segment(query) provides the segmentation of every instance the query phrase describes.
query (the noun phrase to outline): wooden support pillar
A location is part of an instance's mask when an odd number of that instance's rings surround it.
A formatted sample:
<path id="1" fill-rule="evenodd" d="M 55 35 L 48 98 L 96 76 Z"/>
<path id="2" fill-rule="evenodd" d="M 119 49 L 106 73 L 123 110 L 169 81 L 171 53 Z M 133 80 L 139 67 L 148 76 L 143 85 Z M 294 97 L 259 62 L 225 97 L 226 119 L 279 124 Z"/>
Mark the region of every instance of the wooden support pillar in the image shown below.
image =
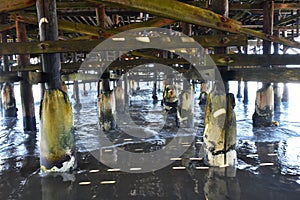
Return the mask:
<path id="1" fill-rule="evenodd" d="M 289 98 L 289 94 L 287 85 L 288 84 L 284 83 L 283 92 L 281 101 L 284 102 L 288 102 Z"/>
<path id="2" fill-rule="evenodd" d="M 237 162 L 236 152 L 235 148 L 236 142 L 236 119 L 234 110 L 235 104 L 234 95 L 230 94 L 224 95 L 225 94 L 220 94 L 214 89 L 208 96 L 206 107 L 204 125 L 204 132 L 203 136 L 205 156 L 204 160 L 208 166 L 220 166 L 227 165 L 234 166 Z"/>
<path id="3" fill-rule="evenodd" d="M 228 0 L 212 0 L 212 11 L 225 17 L 228 17 L 229 13 L 229 4 Z M 214 53 L 217 54 L 227 54 L 227 47 L 215 47 L 214 49 Z M 225 90 L 228 94 L 229 90 L 229 85 L 228 80 L 224 79 L 227 77 L 223 75 Z M 214 34 L 217 35 L 224 35 L 225 37 L 226 33 L 224 32 L 218 31 L 214 31 Z M 227 68 L 225 65 L 224 67 L 220 69 L 220 73 L 222 74 L 226 73 L 227 69 Z"/>
<path id="4" fill-rule="evenodd" d="M 241 81 L 238 81 L 238 85 L 237 98 L 242 98 L 241 89 Z"/>
<path id="5" fill-rule="evenodd" d="M 5 83 L 3 87 L 2 88 L 2 98 L 1 96 L 2 102 L 1 101 L 3 112 L 5 117 L 17 117 L 17 111 L 16 102 L 15 98 L 14 91 L 13 83 Z M 3 71 L 7 72 L 10 71 L 9 61 L 9 57 L 7 55 L 3 55 Z M 1 33 L 1 42 L 3 43 L 7 43 L 7 32 L 5 31 Z M 1 23 L 5 23 L 7 19 L 7 15 L 6 14 L 2 14 L 0 19 Z"/>
<path id="6" fill-rule="evenodd" d="M 41 136 L 40 145 L 41 148 L 40 153 L 40 160 L 41 170 L 44 172 L 68 172 L 72 170 L 76 167 L 76 160 L 75 143 L 73 117 L 72 108 L 67 94 L 63 91 L 60 76 L 60 54 L 56 53 L 51 53 L 47 54 L 42 54 L 42 71 L 48 75 L 49 81 L 45 83 L 46 88 L 41 105 L 41 117 L 40 132 Z M 36 5 L 38 17 L 39 32 L 41 41 L 45 41 L 47 40 L 54 41 L 58 40 L 58 31 L 56 7 L 56 1 L 48 0 L 37 0 Z"/>
<path id="7" fill-rule="evenodd" d="M 153 102 L 157 102 L 158 101 L 157 90 L 157 82 L 156 79 L 153 83 L 153 89 L 152 96 Z"/>
<path id="8" fill-rule="evenodd" d="M 279 85 L 278 87 L 278 83 L 274 83 L 273 85 L 274 93 L 274 109 L 279 109 L 281 104 L 281 91 Z M 274 54 L 279 54 L 279 44 L 277 43 L 273 43 L 274 50 Z M 279 30 L 274 30 L 274 36 L 278 36 L 279 38 Z M 278 16 L 277 14 L 274 16 L 275 24 L 278 20 Z"/>
<path id="9" fill-rule="evenodd" d="M 244 89 L 243 93 L 244 93 L 243 103 L 246 104 L 248 103 L 248 82 L 246 81 L 244 81 Z M 248 52 L 248 48 L 246 45 L 244 48 L 244 54 L 246 54 L 247 56 Z"/>
<path id="10" fill-rule="evenodd" d="M 114 88 L 114 92 L 116 103 L 116 112 L 119 114 L 124 114 L 125 112 L 125 95 L 123 87 L 123 80 L 119 79 L 117 82 L 117 85 L 115 89 Z"/>
<path id="11" fill-rule="evenodd" d="M 36 121 L 35 114 L 34 101 L 32 89 L 32 85 L 29 83 L 28 78 L 28 72 L 19 72 L 22 77 L 22 81 L 20 81 L 20 90 L 22 106 L 23 118 L 23 129 L 26 131 L 36 131 Z M 25 23 L 19 22 L 17 19 L 16 23 L 17 41 L 18 42 L 27 42 L 26 27 Z M 18 58 L 18 64 L 23 67 L 30 65 L 30 60 L 29 55 L 19 55 Z"/>
<path id="12" fill-rule="evenodd" d="M 109 77 L 110 77 L 109 71 L 105 71 L 102 75 L 102 92 L 99 94 L 98 99 L 98 112 L 99 122 L 105 132 L 113 129 L 116 127 L 116 115 L 115 117 L 116 111 L 116 104 L 114 92 L 110 89 L 110 81 Z"/>
<path id="13" fill-rule="evenodd" d="M 258 90 L 256 94 L 255 107 L 255 111 L 252 117 L 254 127 L 270 126 L 272 123 L 273 114 L 274 108 L 274 97 L 273 88 L 271 84 L 272 83 L 263 83 L 263 84 L 262 88 Z M 273 31 L 274 11 L 274 1 L 265 1 L 263 7 L 264 15 L 263 28 L 263 32 L 270 35 L 273 35 Z M 271 42 L 264 40 L 263 43 L 263 54 L 271 54 L 271 46 L 272 46 Z M 264 67 L 268 68 L 271 66 L 265 66 Z"/>
<path id="14" fill-rule="evenodd" d="M 128 111 L 129 103 L 129 95 L 130 97 L 129 92 L 129 83 L 128 79 L 127 74 L 124 74 L 124 91 L 125 105 L 125 109 L 126 113 Z"/>
<path id="15" fill-rule="evenodd" d="M 205 105 L 207 100 L 208 92 L 208 84 L 206 82 L 202 82 L 204 83 L 201 83 L 201 92 L 199 98 L 199 105 Z"/>
<path id="16" fill-rule="evenodd" d="M 105 17 L 106 17 L 105 11 L 105 7 L 106 6 L 102 5 L 97 8 L 96 9 L 96 15 L 97 25 L 102 28 L 105 28 L 106 26 L 106 21 Z"/>
<path id="17" fill-rule="evenodd" d="M 274 83 L 273 85 L 274 95 L 274 109 L 278 109 L 280 108 L 281 100 L 281 90 L 279 86 L 278 87 L 278 83 Z"/>
<path id="18" fill-rule="evenodd" d="M 134 79 L 130 79 L 129 82 L 129 90 L 131 95 L 135 95 L 136 93 L 136 89 L 137 91 L 136 87 L 136 83 Z"/>
<path id="19" fill-rule="evenodd" d="M 248 103 L 248 83 L 246 80 L 244 83 L 244 94 L 243 103 L 246 104 Z"/>
<path id="20" fill-rule="evenodd" d="M 80 102 L 80 98 L 79 87 L 78 81 L 74 81 L 73 90 L 74 94 L 75 102 L 74 108 L 77 110 L 79 110 L 83 107 L 82 106 Z"/>
<path id="21" fill-rule="evenodd" d="M 269 83 L 270 84 L 265 84 L 262 88 L 258 90 L 256 94 L 255 111 L 252 117 L 253 121 L 253 125 L 254 127 L 258 127 L 271 126 L 273 121 L 272 120 L 273 116 L 274 104 L 274 99 L 273 88 L 271 84 Z"/>

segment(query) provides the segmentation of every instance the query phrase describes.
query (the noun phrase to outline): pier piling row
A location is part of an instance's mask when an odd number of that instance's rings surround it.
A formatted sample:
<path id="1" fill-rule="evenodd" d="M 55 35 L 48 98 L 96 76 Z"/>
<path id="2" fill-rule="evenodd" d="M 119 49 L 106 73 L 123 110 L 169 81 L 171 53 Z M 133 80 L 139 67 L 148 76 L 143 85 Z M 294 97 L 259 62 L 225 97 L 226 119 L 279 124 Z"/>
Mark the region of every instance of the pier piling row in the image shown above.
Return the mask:
<path id="1" fill-rule="evenodd" d="M 299 54 L 300 43 L 294 40 L 299 34 L 299 17 L 300 3 L 296 1 L 279 3 L 275 1 L 257 1 L 246 4 L 242 2 L 223 0 L 182 1 L 170 0 L 111 0 L 62 1 L 40 0 L 2 0 L 0 8 L 0 27 L 1 41 L 0 45 L 1 65 L 0 81 L 1 85 L 1 105 L 4 117 L 15 117 L 22 112 L 24 131 L 37 132 L 32 84 L 41 84 L 42 90 L 40 120 L 41 147 L 40 160 L 42 172 L 65 172 L 76 168 L 76 159 L 72 105 L 63 82 L 67 81 L 74 84 L 75 110 L 82 109 L 78 86 L 82 81 L 99 83 L 98 104 L 99 123 L 106 132 L 117 127 L 116 113 L 125 114 L 130 104 L 129 95 L 135 95 L 140 89 L 142 81 L 151 80 L 153 85 L 152 97 L 155 104 L 159 99 L 160 83 L 165 79 L 163 74 L 139 72 L 135 81 L 126 77 L 113 89 L 110 83 L 137 66 L 158 63 L 168 66 L 183 75 L 187 81 L 201 83 L 200 107 L 206 105 L 204 139 L 207 164 L 212 166 L 233 165 L 236 161 L 235 145 L 236 127 L 234 108 L 234 97 L 228 93 L 228 81 L 238 81 L 238 91 L 237 98 L 243 98 L 243 103 L 248 104 L 248 81 L 262 82 L 262 88 L 257 90 L 253 120 L 253 127 L 280 125 L 273 118 L 274 105 L 277 109 L 281 102 L 288 101 L 287 83 L 300 81 L 300 70 L 296 67 L 285 68 L 289 65 L 300 65 Z M 89 54 L 98 44 L 115 35 L 124 31 L 142 27 L 162 27 L 175 31 L 178 36 L 176 45 L 169 45 L 169 51 L 157 49 L 137 49 L 124 53 L 125 37 L 112 42 L 119 44 L 117 50 L 107 45 L 107 51 L 96 56 L 97 60 L 91 60 Z M 208 81 L 203 78 L 191 63 L 176 54 L 177 51 L 196 52 L 203 64 L 211 58 L 221 74 L 226 90 L 225 95 L 207 90 Z M 187 83 L 179 97 L 178 112 L 181 125 L 188 128 L 193 126 L 193 107 L 194 91 Z M 159 43 L 163 40 L 168 42 L 168 37 L 155 37 L 155 32 L 138 35 L 136 39 Z M 17 110 L 14 82 L 19 82 L 22 109 Z M 188 45 L 187 35 L 192 40 L 199 43 L 204 49 L 198 51 Z M 284 83 L 282 96 L 277 83 Z M 88 58 L 89 60 L 83 68 L 81 63 Z M 289 50 L 298 53 L 294 55 L 288 54 Z M 219 121 L 219 117 L 224 117 L 223 124 Z M 245 86 L 242 94 L 241 84 Z"/>

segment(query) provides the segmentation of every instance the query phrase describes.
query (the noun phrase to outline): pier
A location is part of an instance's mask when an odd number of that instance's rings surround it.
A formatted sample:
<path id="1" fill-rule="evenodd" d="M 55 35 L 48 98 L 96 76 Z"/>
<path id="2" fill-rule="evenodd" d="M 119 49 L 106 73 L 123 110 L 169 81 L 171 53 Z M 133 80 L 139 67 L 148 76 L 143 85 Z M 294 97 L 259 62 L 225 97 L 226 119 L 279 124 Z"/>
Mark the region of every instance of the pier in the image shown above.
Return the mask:
<path id="1" fill-rule="evenodd" d="M 149 193 L 151 182 L 157 184 L 154 189 L 159 195 L 158 178 L 165 184 L 168 176 L 173 177 L 174 171 L 185 174 L 174 179 L 173 189 L 165 189 L 172 197 L 184 195 L 177 188 L 184 190 L 183 177 L 192 177 L 196 189 L 184 198 L 197 198 L 199 184 L 204 192 L 201 197 L 224 200 L 226 195 L 233 199 L 241 199 L 241 188 L 236 173 L 243 168 L 241 163 L 251 163 L 257 155 L 245 155 L 243 145 L 252 146 L 251 141 L 246 144 L 239 136 L 239 128 L 243 122 L 239 117 L 242 106 L 246 114 L 251 113 L 251 128 L 255 132 L 280 129 L 281 121 L 288 127 L 278 113 L 283 113 L 289 100 L 288 85 L 300 83 L 300 43 L 299 26 L 300 1 L 259 0 L 251 1 L 207 0 L 187 1 L 165 0 L 64 0 L 60 1 L 44 0 L 2 0 L 0 7 L 0 74 L 2 118 L 4 122 L 21 119 L 23 132 L 28 136 L 27 143 L 35 144 L 39 139 L 38 152 L 29 168 L 39 172 L 43 178 L 32 178 L 42 181 L 39 185 L 43 198 L 50 199 L 57 188 L 57 174 L 67 181 L 66 188 L 76 182 L 76 189 L 58 193 L 58 198 L 77 198 L 75 190 L 81 185 L 94 185 L 95 175 L 85 182 L 81 176 L 101 172 L 103 176 L 111 178 L 110 172 L 114 171 L 122 177 L 123 183 L 116 188 L 120 195 L 128 181 L 124 181 L 131 174 L 145 174 L 136 179 L 143 188 L 137 187 L 124 195 L 154 197 Z M 280 154 L 280 142 L 273 145 L 256 143 L 258 156 Z M 96 135 L 87 134 L 78 123 L 81 117 L 88 119 L 87 129 Z M 194 177 L 206 170 L 204 182 L 200 183 Z M 91 140 L 92 149 L 86 143 L 80 148 L 81 140 Z M 259 167 L 277 165 L 272 163 L 260 161 Z M 116 184 L 102 178 L 101 184 Z M 158 175 L 147 177 L 146 173 L 157 173 Z M 291 192 L 291 197 L 297 196 L 299 191 Z M 26 187 L 32 189 L 34 184 L 30 182 Z M 253 82 L 257 86 L 253 93 Z M 23 193 L 25 199 L 31 195 Z M 212 189 L 215 183 L 217 192 Z M 167 198 L 166 193 L 160 196 Z"/>

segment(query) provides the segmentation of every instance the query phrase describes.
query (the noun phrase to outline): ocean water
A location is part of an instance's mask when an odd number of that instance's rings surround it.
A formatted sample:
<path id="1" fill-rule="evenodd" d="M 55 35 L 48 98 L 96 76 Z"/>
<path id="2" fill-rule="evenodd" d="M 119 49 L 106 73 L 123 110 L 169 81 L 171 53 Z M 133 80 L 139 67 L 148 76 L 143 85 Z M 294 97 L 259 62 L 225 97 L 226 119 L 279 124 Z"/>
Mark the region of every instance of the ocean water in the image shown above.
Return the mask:
<path id="1" fill-rule="evenodd" d="M 19 99 L 17 99 L 18 109 L 18 118 L 7 119 L 1 118 L 0 127 L 0 199 L 143 199 L 256 199 L 300 199 L 300 112 L 298 88 L 300 84 L 288 84 L 289 90 L 289 102 L 283 103 L 274 111 L 274 119 L 280 122 L 280 127 L 252 128 L 252 115 L 254 111 L 255 92 L 259 88 L 259 84 L 249 81 L 249 104 L 244 104 L 241 99 L 236 99 L 237 133 L 237 148 L 238 162 L 236 168 L 226 167 L 222 168 L 206 167 L 201 159 L 202 152 L 201 139 L 203 128 L 204 106 L 198 106 L 199 87 L 195 87 L 194 130 L 186 133 L 195 136 L 195 140 L 179 158 L 172 158 L 169 163 L 155 171 L 139 173 L 140 169 L 132 167 L 133 173 L 124 172 L 117 169 L 112 170 L 111 164 L 119 162 L 120 158 L 120 152 L 115 152 L 115 148 L 108 148 L 103 151 L 99 151 L 102 140 L 99 136 L 99 130 L 97 114 L 97 87 L 95 83 L 86 84 L 87 94 L 83 94 L 82 84 L 80 84 L 80 100 L 82 105 L 81 109 L 73 109 L 74 115 L 76 143 L 78 151 L 78 169 L 71 173 L 43 176 L 39 170 L 39 133 L 23 132 L 21 108 Z M 152 84 L 143 83 L 136 95 L 130 97 L 129 115 L 135 126 L 135 130 L 148 130 L 143 132 L 147 137 L 138 140 L 116 131 L 110 133 L 110 138 L 120 151 L 126 151 L 136 153 L 148 153 L 165 149 L 174 136 L 175 129 L 169 128 L 161 130 L 164 125 L 165 115 L 160 103 L 153 103 L 151 88 Z M 34 86 L 36 115 L 38 120 L 39 104 L 39 86 Z M 230 82 L 230 92 L 237 94 L 237 82 Z M 73 85 L 69 85 L 69 93 L 73 107 L 76 101 L 72 98 Z M 20 96 L 16 84 L 15 89 L 16 97 Z M 162 99 L 162 92 L 158 92 L 158 98 Z M 107 163 L 103 164 L 100 159 L 106 159 Z M 163 162 L 163 158 L 156 159 Z"/>

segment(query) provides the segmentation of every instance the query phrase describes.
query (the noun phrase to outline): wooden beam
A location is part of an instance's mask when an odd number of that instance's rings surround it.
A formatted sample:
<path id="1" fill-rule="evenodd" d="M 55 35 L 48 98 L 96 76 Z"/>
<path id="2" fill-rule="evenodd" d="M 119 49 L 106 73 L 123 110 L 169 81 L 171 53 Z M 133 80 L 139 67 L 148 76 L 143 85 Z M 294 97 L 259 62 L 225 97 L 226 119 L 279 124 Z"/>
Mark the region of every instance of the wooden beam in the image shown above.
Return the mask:
<path id="1" fill-rule="evenodd" d="M 78 40 L 56 41 L 30 42 L 14 43 L 4 43 L 0 44 L 0 55 L 26 54 L 56 53 L 75 52 L 89 52 L 95 47 L 99 44 L 105 40 L 103 39 L 99 39 L 95 40 Z M 227 46 L 243 46 L 247 45 L 247 38 L 242 35 L 226 35 L 221 36 L 194 36 L 195 41 L 199 43 L 203 47 L 212 47 L 216 46 L 220 47 Z M 170 44 L 165 45 L 166 48 L 187 48 L 191 47 L 191 43 L 180 43 L 180 37 L 178 37 L 178 42 Z M 116 49 L 112 49 L 108 46 L 107 50 L 113 50 L 117 51 L 122 50 L 122 41 L 115 41 L 115 42 L 121 46 Z M 155 40 L 155 38 L 151 38 L 151 42 L 152 41 L 162 45 L 163 38 L 160 37 Z"/>
<path id="2" fill-rule="evenodd" d="M 247 3 L 242 3 L 244 4 L 236 3 L 230 3 L 230 10 L 233 11 L 249 10 L 252 11 L 261 11 L 263 10 L 263 6 L 262 8 L 261 3 L 251 3 L 253 4 Z M 274 10 L 295 10 L 300 9 L 300 3 L 275 3 L 274 6 Z"/>
<path id="3" fill-rule="evenodd" d="M 210 55 L 210 56 L 214 61 L 216 65 L 237 66 L 253 66 L 274 65 L 300 65 L 300 62 L 299 55 L 295 54 L 295 55 L 258 55 L 250 54 L 252 55 L 236 54 L 220 55 L 215 54 L 217 55 Z"/>
<path id="4" fill-rule="evenodd" d="M 248 69 L 233 69 L 227 72 L 227 76 L 229 80 L 236 80 L 251 81 L 264 82 L 285 83 L 296 82 L 300 82 L 300 68 L 275 68 L 271 69 L 261 68 L 250 68 Z"/>
<path id="5" fill-rule="evenodd" d="M 231 19 L 217 14 L 211 11 L 200 8 L 183 3 L 178 1 L 172 0 L 112 0 L 86 0 L 90 2 L 100 3 L 113 4 L 137 10 L 159 16 L 189 23 L 211 28 L 222 31 L 234 33 L 241 33 L 252 36 L 257 37 L 269 41 L 278 43 L 297 48 L 300 48 L 300 43 L 283 38 L 282 37 L 272 36 L 255 30 L 244 28 L 240 22 Z"/>
<path id="6" fill-rule="evenodd" d="M 85 24 L 78 23 L 72 22 L 65 20 L 57 20 L 58 22 L 58 29 L 60 30 L 72 32 L 80 33 L 92 36 L 100 36 L 100 32 L 103 31 L 109 32 L 109 30 L 105 30 L 99 27 L 89 25 Z M 36 15 L 32 14 L 23 14 L 21 15 L 11 16 L 11 20 L 17 20 L 22 21 L 29 24 L 37 25 L 37 19 Z"/>
<path id="7" fill-rule="evenodd" d="M 0 32 L 7 31 L 11 29 L 15 28 L 15 23 L 10 23 L 8 24 L 0 24 Z"/>
<path id="8" fill-rule="evenodd" d="M 280 83 L 300 82 L 300 68 L 276 68 L 270 69 L 264 68 L 260 68 L 254 67 L 256 68 L 234 68 L 224 73 L 224 79 L 226 78 L 227 80 L 236 81 L 240 80 L 247 81 L 267 82 Z M 75 80 L 99 80 L 99 75 L 95 74 L 72 73 L 68 75 L 62 75 L 62 81 Z M 19 82 L 22 78 L 17 75 L 17 72 L 12 72 L 8 73 L 0 73 L 0 82 Z M 193 69 L 185 70 L 187 69 L 173 68 L 181 73 L 184 73 L 184 76 L 188 78 L 192 78 L 196 80 L 201 80 L 201 78 L 196 70 L 192 68 Z M 32 83 L 46 82 L 47 78 L 44 73 L 30 72 L 29 81 Z M 135 66 L 128 66 L 125 70 L 129 70 Z M 72 66 L 80 65 L 80 63 L 77 63 Z M 66 65 L 62 65 L 62 69 L 64 69 Z M 113 68 L 118 69 L 115 65 Z"/>
<path id="9" fill-rule="evenodd" d="M 35 5 L 36 1 L 37 0 L 1 0 L 0 13 L 5 12 L 9 12 L 24 9 Z"/>
<path id="10" fill-rule="evenodd" d="M 293 15 L 283 19 L 274 24 L 275 27 L 273 28 L 278 27 L 281 25 L 296 19 L 300 17 L 300 13 Z"/>
<path id="11" fill-rule="evenodd" d="M 277 10 L 296 10 L 300 9 L 300 3 L 275 3 L 274 5 L 274 9 Z"/>

